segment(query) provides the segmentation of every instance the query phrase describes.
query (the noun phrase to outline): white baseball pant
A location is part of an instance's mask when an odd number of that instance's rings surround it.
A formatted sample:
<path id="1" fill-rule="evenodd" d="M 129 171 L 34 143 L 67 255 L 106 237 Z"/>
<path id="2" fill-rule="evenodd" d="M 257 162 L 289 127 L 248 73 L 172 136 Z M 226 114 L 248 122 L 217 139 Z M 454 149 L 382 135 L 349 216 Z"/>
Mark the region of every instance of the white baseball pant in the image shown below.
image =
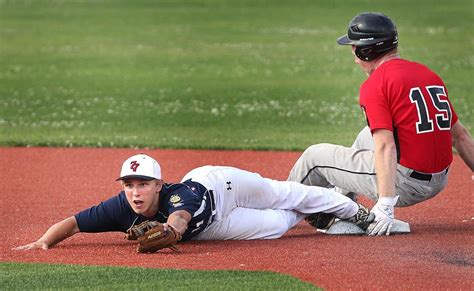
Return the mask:
<path id="1" fill-rule="evenodd" d="M 204 166 L 191 171 L 183 177 L 182 181 L 190 179 L 200 183 L 214 192 L 215 202 L 216 207 L 214 221 L 210 226 L 194 238 L 198 240 L 263 239 L 279 238 L 300 221 L 310 214 L 320 212 L 333 213 L 340 218 L 345 219 L 354 216 L 359 208 L 357 204 L 348 198 L 330 189 L 312 186 L 307 186 L 296 182 L 280 181 L 264 178 L 258 174 L 231 167 L 217 166 Z"/>

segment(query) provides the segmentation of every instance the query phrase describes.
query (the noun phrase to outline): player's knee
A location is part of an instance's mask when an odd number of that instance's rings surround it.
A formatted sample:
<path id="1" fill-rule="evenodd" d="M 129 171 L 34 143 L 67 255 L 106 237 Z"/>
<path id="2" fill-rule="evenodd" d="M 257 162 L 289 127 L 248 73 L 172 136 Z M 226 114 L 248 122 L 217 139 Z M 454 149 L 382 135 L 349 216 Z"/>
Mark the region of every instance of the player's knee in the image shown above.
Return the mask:
<path id="1" fill-rule="evenodd" d="M 303 156 L 305 160 L 309 160 L 316 159 L 320 156 L 326 153 L 328 150 L 332 145 L 327 143 L 319 143 L 321 144 L 316 144 L 309 147 L 304 151 Z"/>
<path id="2" fill-rule="evenodd" d="M 262 224 L 262 234 L 264 234 L 262 238 L 270 239 L 279 238 L 281 237 L 298 222 L 297 219 L 297 214 L 291 211 L 281 210 L 274 210 L 270 212 L 272 213 L 267 213 L 265 220 Z"/>

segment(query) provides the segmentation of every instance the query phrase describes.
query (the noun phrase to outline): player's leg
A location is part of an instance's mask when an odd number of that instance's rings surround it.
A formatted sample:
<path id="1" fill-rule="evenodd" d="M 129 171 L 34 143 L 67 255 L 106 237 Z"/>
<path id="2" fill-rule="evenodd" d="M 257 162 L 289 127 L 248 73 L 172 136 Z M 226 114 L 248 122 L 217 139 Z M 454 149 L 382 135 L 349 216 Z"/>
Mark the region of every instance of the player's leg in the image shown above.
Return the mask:
<path id="1" fill-rule="evenodd" d="M 352 148 L 374 150 L 375 148 L 373 139 L 372 135 L 368 126 L 365 126 L 359 133 L 357 137 L 352 146 Z"/>
<path id="2" fill-rule="evenodd" d="M 397 172 L 396 195 L 400 195 L 396 205 L 398 207 L 404 207 L 413 205 L 432 198 L 442 191 L 446 187 L 448 180 L 448 171 L 445 170 L 438 173 L 433 173 L 430 180 L 420 180 L 409 175 L 414 171 L 400 165 L 399 165 L 397 167 Z"/>
<path id="3" fill-rule="evenodd" d="M 343 219 L 356 219 L 355 223 L 359 225 L 367 220 L 365 215 L 358 215 L 363 208 L 348 198 L 330 189 L 313 186 L 307 186 L 296 182 L 286 181 L 278 181 L 261 177 L 259 174 L 231 167 L 204 166 L 193 170 L 186 175 L 183 180 L 191 179 L 202 184 L 208 189 L 214 192 L 216 209 L 215 220 L 211 226 L 212 230 L 218 228 L 216 221 L 221 221 L 232 214 L 238 208 L 261 210 L 284 210 L 298 213 L 298 219 L 320 212 L 332 213 Z M 273 234 L 275 226 L 270 226 Z M 292 223 L 288 223 L 291 228 Z"/>
<path id="4" fill-rule="evenodd" d="M 357 149 L 365 149 L 374 150 L 374 143 L 372 135 L 368 126 L 365 126 L 359 133 L 356 139 L 351 147 Z M 358 193 L 346 190 L 337 186 L 333 188 L 338 192 L 350 198 L 355 201 L 357 201 L 357 199 Z"/>
<path id="5" fill-rule="evenodd" d="M 295 211 L 283 210 L 277 210 L 265 209 L 263 210 L 238 207 L 232 210 L 229 214 L 213 222 L 210 227 L 201 233 L 194 239 L 199 240 L 240 240 L 263 239 L 274 239 L 280 237 L 305 217 L 304 215 Z"/>
<path id="6" fill-rule="evenodd" d="M 280 181 L 264 178 L 258 174 L 235 168 L 229 167 L 218 167 L 212 172 L 212 176 L 215 178 L 213 183 L 215 188 L 220 190 L 219 200 L 222 200 L 224 211 L 228 212 L 236 207 L 241 207 L 259 209 L 272 209 L 295 210 L 302 213 L 311 214 L 319 212 L 332 213 L 343 219 L 353 216 L 359 209 L 358 205 L 350 199 L 338 193 L 331 189 L 320 187 L 304 185 L 296 182 L 288 181 Z"/>
<path id="7" fill-rule="evenodd" d="M 195 181 L 204 180 L 208 181 L 208 177 L 210 173 L 216 167 L 208 165 L 198 167 L 191 170 L 187 173 L 185 174 L 181 180 L 181 182 L 191 179 Z"/>
<path id="8" fill-rule="evenodd" d="M 401 207 L 413 205 L 434 197 L 443 190 L 447 183 L 447 179 L 448 177 L 447 172 L 443 171 L 439 173 L 432 174 L 432 178 L 430 181 L 422 180 L 418 180 L 409 176 L 413 171 L 398 164 L 397 168 L 396 187 L 395 189 L 396 193 L 399 197 L 396 206 Z M 374 142 L 369 127 L 366 126 L 358 135 L 352 147 L 360 149 L 365 149 L 374 150 Z"/>
<path id="9" fill-rule="evenodd" d="M 330 144 L 317 144 L 307 148 L 297 161 L 290 172 L 288 180 L 302 183 L 308 185 L 314 185 L 326 187 L 336 186 L 347 191 L 363 194 L 373 200 L 377 200 L 376 185 L 376 180 L 373 150 L 351 148 Z"/>

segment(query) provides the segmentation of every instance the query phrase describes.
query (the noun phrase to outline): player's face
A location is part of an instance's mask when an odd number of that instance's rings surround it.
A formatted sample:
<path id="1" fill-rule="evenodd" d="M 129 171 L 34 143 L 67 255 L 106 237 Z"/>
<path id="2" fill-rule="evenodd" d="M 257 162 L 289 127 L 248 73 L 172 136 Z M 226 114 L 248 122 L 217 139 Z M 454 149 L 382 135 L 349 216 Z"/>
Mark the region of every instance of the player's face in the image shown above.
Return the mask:
<path id="1" fill-rule="evenodd" d="M 147 217 L 151 217 L 155 216 L 158 211 L 159 203 L 159 193 L 162 187 L 162 180 L 151 180 L 149 181 L 137 179 L 130 179 L 122 182 L 123 188 L 126 195 L 127 200 L 131 206 L 135 213 L 143 215 Z"/>
<path id="2" fill-rule="evenodd" d="M 375 62 L 367 62 L 360 59 L 355 55 L 355 51 L 356 47 L 355 45 L 352 45 L 352 55 L 353 53 L 355 63 L 359 65 L 362 70 L 369 76 L 375 69 Z"/>

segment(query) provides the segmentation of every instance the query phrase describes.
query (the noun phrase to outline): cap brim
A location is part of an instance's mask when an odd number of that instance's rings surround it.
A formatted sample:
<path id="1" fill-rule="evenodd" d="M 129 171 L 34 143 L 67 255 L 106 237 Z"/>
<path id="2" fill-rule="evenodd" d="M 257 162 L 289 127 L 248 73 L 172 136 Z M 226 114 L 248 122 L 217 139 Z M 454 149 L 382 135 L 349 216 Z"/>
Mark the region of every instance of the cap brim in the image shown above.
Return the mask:
<path id="1" fill-rule="evenodd" d="M 147 181 L 156 179 L 157 178 L 147 176 L 137 175 L 128 175 L 126 176 L 117 178 L 116 181 L 131 179 L 136 179 L 145 180 Z"/>
<path id="2" fill-rule="evenodd" d="M 349 39 L 347 34 L 343 36 L 342 36 L 337 39 L 337 43 L 340 45 L 351 45 L 356 43 L 353 40 Z"/>

